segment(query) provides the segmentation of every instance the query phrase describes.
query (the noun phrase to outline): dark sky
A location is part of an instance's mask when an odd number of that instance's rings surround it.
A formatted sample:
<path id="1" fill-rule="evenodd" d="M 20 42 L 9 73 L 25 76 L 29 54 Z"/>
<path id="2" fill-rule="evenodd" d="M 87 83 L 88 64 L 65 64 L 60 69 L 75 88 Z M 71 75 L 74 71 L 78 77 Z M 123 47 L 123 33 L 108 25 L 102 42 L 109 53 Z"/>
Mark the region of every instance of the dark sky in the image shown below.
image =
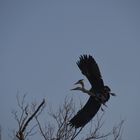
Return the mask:
<path id="1" fill-rule="evenodd" d="M 17 92 L 22 95 L 28 92 L 28 100 L 31 101 L 35 100 L 40 101 L 45 97 L 49 103 L 56 107 L 62 102 L 67 95 L 82 99 L 84 104 L 86 102 L 86 98 L 81 96 L 81 93 L 72 93 L 69 89 L 73 88 L 73 83 L 81 78 L 85 78 L 80 72 L 75 62 L 81 54 L 90 54 L 94 56 L 100 67 L 105 83 L 111 87 L 113 92 L 117 94 L 117 98 L 112 98 L 108 103 L 108 108 L 105 109 L 106 126 L 109 128 L 111 127 L 122 119 L 125 119 L 123 139 L 124 140 L 140 139 L 140 120 L 139 122 L 140 114 L 140 104 L 139 100 L 140 96 L 139 90 L 140 84 L 140 2 L 137 0 L 112 1 L 110 0 L 105 1 L 103 0 L 93 1 L 73 0 L 67 1 L 63 0 L 46 1 L 26 0 L 22 1 L 16 0 L 1 0 L 0 3 L 0 81 L 0 123 L 3 129 L 3 139 L 10 139 L 7 134 L 15 125 L 14 119 L 12 118 L 11 111 L 16 108 L 16 96 Z"/>

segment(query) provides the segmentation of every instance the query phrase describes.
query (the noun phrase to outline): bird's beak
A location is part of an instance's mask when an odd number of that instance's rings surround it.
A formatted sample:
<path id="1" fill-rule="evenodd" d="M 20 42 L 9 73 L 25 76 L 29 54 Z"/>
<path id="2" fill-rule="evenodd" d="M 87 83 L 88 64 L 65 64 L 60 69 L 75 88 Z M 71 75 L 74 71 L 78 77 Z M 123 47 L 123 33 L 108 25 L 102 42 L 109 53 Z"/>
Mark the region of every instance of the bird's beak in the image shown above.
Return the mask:
<path id="1" fill-rule="evenodd" d="M 75 84 L 74 82 L 74 85 L 80 84 L 80 82 L 78 80 Z"/>
<path id="2" fill-rule="evenodd" d="M 80 84 L 81 86 L 81 81 L 85 80 L 83 79 L 80 80 L 73 84 L 75 85 Z"/>
<path id="3" fill-rule="evenodd" d="M 72 90 L 77 90 L 77 86 L 76 88 L 69 89 Z"/>

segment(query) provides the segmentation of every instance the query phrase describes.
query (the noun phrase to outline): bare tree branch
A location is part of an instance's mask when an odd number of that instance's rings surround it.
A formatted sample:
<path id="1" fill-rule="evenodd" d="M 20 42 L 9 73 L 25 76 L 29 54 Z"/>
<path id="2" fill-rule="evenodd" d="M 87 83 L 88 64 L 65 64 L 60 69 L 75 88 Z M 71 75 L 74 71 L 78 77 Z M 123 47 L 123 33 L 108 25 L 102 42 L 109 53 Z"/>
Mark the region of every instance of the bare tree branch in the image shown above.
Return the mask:
<path id="1" fill-rule="evenodd" d="M 44 98 L 43 100 L 38 106 L 35 102 L 30 105 L 32 105 L 30 109 L 29 110 L 29 105 L 25 103 L 25 96 L 23 96 L 23 98 L 21 102 L 19 101 L 19 97 L 17 97 L 18 103 L 18 105 L 21 111 L 21 112 L 20 116 L 17 111 L 13 111 L 14 117 L 17 122 L 19 127 L 17 132 L 16 133 L 16 137 L 20 140 L 25 140 L 29 136 L 36 134 L 39 129 L 40 135 L 44 140 L 74 140 L 78 139 L 87 140 L 105 140 L 109 139 L 114 140 L 121 140 L 122 136 L 122 128 L 124 121 L 123 119 L 119 124 L 118 124 L 113 127 L 110 131 L 105 133 L 103 130 L 103 125 L 104 127 L 105 123 L 103 120 L 103 118 L 105 114 L 104 112 L 102 113 L 97 114 L 93 121 L 89 122 L 89 124 L 79 129 L 77 129 L 73 127 L 69 124 L 69 120 L 75 115 L 76 110 L 75 105 L 73 99 L 71 99 L 65 98 L 64 103 L 60 106 L 59 107 L 56 112 L 50 110 L 48 114 L 49 114 L 49 117 L 53 120 L 50 122 L 48 122 L 42 125 L 40 120 L 39 118 L 41 115 L 45 107 L 45 102 Z M 35 122 L 31 123 L 30 123 L 34 118 Z M 82 104 L 80 104 L 80 105 L 82 109 Z M 85 131 L 85 130 L 89 129 L 89 131 Z M 86 134 L 85 136 L 82 134 Z"/>
<path id="2" fill-rule="evenodd" d="M 14 111 L 12 112 L 16 121 L 17 121 L 19 127 L 17 132 L 16 133 L 16 137 L 20 140 L 24 140 L 29 136 L 31 136 L 37 133 L 32 131 L 38 126 L 38 124 L 34 124 L 32 127 L 31 126 L 29 130 L 26 130 L 27 126 L 29 126 L 29 124 L 33 119 L 33 117 L 34 119 L 37 114 L 38 116 L 38 112 L 39 114 L 41 109 L 42 111 L 43 106 L 45 103 L 45 99 L 43 99 L 43 101 L 38 105 L 36 109 L 33 110 L 35 111 L 31 111 L 34 113 L 29 114 L 28 105 L 29 104 L 25 104 L 25 99 L 26 95 L 25 94 L 20 102 L 19 96 L 17 96 L 17 100 L 18 106 L 20 109 L 21 110 L 21 114 L 19 115 L 18 116 L 17 111 Z"/>
<path id="3" fill-rule="evenodd" d="M 25 123 L 22 129 L 20 130 L 23 132 L 24 132 L 28 124 L 33 118 L 34 116 L 35 118 L 35 116 L 38 112 L 45 102 L 45 99 L 43 99 L 43 100 L 36 110 L 35 111 L 28 119 Z"/>
<path id="4" fill-rule="evenodd" d="M 124 120 L 123 120 L 116 126 L 114 126 L 113 131 L 114 140 L 121 140 L 122 137 L 123 127 L 122 127 L 124 123 Z"/>
<path id="5" fill-rule="evenodd" d="M 43 134 L 44 140 L 71 140 L 80 139 L 80 132 L 85 133 L 83 129 L 84 128 L 77 129 L 69 125 L 69 121 L 74 114 L 76 109 L 74 104 L 73 99 L 68 100 L 67 98 L 66 98 L 63 105 L 58 108 L 57 112 L 53 112 L 51 109 L 50 113 L 49 113 L 53 120 L 54 118 L 55 122 L 55 130 L 53 126 L 53 133 L 51 133 L 51 136 L 48 135 L 51 128 L 52 128 L 52 124 L 49 124 L 49 128 L 48 126 L 47 129 L 43 130 L 40 123 L 39 126 L 40 124 L 40 129 L 42 136 Z M 122 127 L 123 126 L 119 124 L 114 127 L 109 132 L 103 133 L 102 134 L 102 130 L 101 130 L 105 123 L 103 120 L 105 114 L 104 112 L 100 114 L 102 115 L 97 114 L 96 116 L 96 120 L 94 117 L 94 123 L 93 125 L 92 121 L 88 124 L 91 124 L 90 131 L 89 129 L 89 134 L 84 138 L 81 139 L 84 140 L 95 140 L 99 139 L 100 140 L 104 140 L 109 138 L 113 140 L 121 140 L 119 139 L 114 139 L 120 137 Z M 87 127 L 88 129 L 88 126 L 84 126 Z M 42 131 L 44 130 L 44 132 Z"/>
<path id="6" fill-rule="evenodd" d="M 37 115 L 35 118 L 37 122 L 40 132 L 44 139 L 45 140 L 47 140 L 47 138 L 45 134 L 39 121 Z"/>

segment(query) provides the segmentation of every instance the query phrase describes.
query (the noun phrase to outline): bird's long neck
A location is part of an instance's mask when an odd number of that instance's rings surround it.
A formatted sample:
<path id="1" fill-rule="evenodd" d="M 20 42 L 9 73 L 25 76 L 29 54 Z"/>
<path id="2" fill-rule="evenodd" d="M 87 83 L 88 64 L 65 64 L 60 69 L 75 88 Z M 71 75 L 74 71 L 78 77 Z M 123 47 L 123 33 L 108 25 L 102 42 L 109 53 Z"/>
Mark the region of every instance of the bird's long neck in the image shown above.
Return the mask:
<path id="1" fill-rule="evenodd" d="M 83 89 L 85 89 L 84 86 L 84 82 L 83 81 L 80 83 Z"/>
<path id="2" fill-rule="evenodd" d="M 94 93 L 89 90 L 88 90 L 83 87 L 81 91 L 84 93 L 89 94 L 87 95 L 93 96 Z"/>

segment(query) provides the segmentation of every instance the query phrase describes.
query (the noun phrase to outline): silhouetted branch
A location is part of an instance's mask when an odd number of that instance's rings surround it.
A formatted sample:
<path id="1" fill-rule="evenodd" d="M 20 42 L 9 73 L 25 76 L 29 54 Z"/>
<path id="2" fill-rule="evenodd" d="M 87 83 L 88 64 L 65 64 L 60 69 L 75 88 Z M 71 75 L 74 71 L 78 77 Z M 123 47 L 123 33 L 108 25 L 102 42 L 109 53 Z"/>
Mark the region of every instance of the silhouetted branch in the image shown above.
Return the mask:
<path id="1" fill-rule="evenodd" d="M 40 113 L 39 111 L 41 110 L 42 111 L 43 106 L 45 103 L 45 99 L 43 99 L 43 101 L 39 104 L 37 108 L 35 109 L 34 109 L 33 113 L 29 113 L 28 106 L 29 105 L 25 105 L 25 95 L 24 95 L 21 102 L 20 101 L 19 97 L 17 96 L 18 107 L 19 107 L 21 111 L 21 115 L 19 116 L 18 117 L 17 111 L 14 111 L 12 112 L 16 121 L 17 121 L 19 128 L 17 132 L 16 133 L 16 137 L 20 140 L 25 140 L 27 136 L 31 136 L 35 134 L 35 133 L 37 133 L 32 131 L 39 125 L 35 124 L 28 130 L 26 130 L 27 126 L 29 126 L 29 124 L 33 119 L 34 117 L 35 119 L 36 114 L 37 116 L 39 112 Z M 33 107 L 35 108 L 35 106 Z"/>
<path id="2" fill-rule="evenodd" d="M 65 98 L 64 103 L 60 106 L 56 112 L 50 110 L 49 114 L 50 119 L 53 121 L 45 123 L 44 127 L 40 122 L 39 118 L 45 107 L 45 102 L 44 98 L 43 100 L 38 106 L 36 103 L 32 103 L 32 109 L 29 109 L 29 105 L 25 103 L 25 96 L 23 96 L 23 98 L 21 102 L 19 101 L 19 97 L 17 98 L 18 100 L 18 105 L 21 111 L 21 112 L 20 116 L 17 111 L 13 111 L 14 117 L 17 122 L 19 127 L 17 133 L 16 131 L 16 136 L 19 140 L 23 140 L 27 139 L 28 136 L 32 136 L 38 132 L 37 127 L 39 128 L 40 136 L 45 140 L 80 140 L 78 139 L 87 140 L 103 140 L 107 139 L 116 140 L 121 140 L 122 134 L 122 128 L 124 121 L 123 119 L 119 124 L 114 126 L 109 132 L 103 133 L 103 127 L 105 124 L 103 120 L 103 118 L 105 114 L 104 112 L 96 115 L 96 117 L 85 126 L 79 129 L 73 127 L 69 124 L 69 120 L 75 115 L 76 110 L 75 105 L 73 99 L 71 99 Z M 31 124 L 30 122 L 34 119 L 36 120 Z M 86 136 L 82 135 L 86 133 Z M 82 109 L 82 103 L 80 106 L 81 106 Z M 86 130 L 88 129 L 89 131 Z"/>
<path id="3" fill-rule="evenodd" d="M 49 111 L 51 112 L 50 115 L 53 120 L 55 120 L 55 125 L 54 127 L 52 123 L 49 123 L 49 127 L 46 127 L 46 129 L 43 129 L 40 123 L 38 123 L 39 125 L 41 134 L 44 138 L 44 140 L 73 140 L 77 139 L 79 140 L 81 136 L 81 132 L 84 133 L 85 133 L 83 128 L 87 127 L 88 129 L 88 125 L 82 128 L 78 129 L 75 128 L 69 125 L 69 121 L 75 113 L 75 106 L 73 100 L 74 99 L 69 100 L 66 98 L 63 105 L 58 108 L 57 112 Z M 99 139 L 100 140 L 104 140 L 109 138 L 112 140 L 120 140 L 117 138 L 121 137 L 121 131 L 123 123 L 120 123 L 112 128 L 109 132 L 103 133 L 102 132 L 101 128 L 105 125 L 103 119 L 105 113 L 101 113 L 101 115 L 97 114 L 95 118 L 94 119 L 94 125 L 92 121 L 88 124 L 91 124 L 90 131 L 89 129 L 89 134 L 84 138 L 81 139 L 84 140 L 95 140 Z M 53 129 L 53 133 L 52 131 L 52 127 Z M 50 132 L 48 131 L 52 132 L 51 134 Z"/>
<path id="4" fill-rule="evenodd" d="M 44 139 L 45 140 L 47 140 L 46 134 L 45 134 L 39 121 L 37 116 L 35 116 L 35 118 L 37 122 L 40 132 Z"/>
<path id="5" fill-rule="evenodd" d="M 76 130 L 78 129 L 75 129 L 75 133 L 74 133 L 72 138 L 70 139 L 73 140 L 79 135 L 83 128 L 82 126 L 77 133 Z"/>
<path id="6" fill-rule="evenodd" d="M 113 131 L 114 140 L 121 140 L 123 129 L 123 127 L 122 127 L 124 123 L 124 120 L 123 120 L 116 126 L 114 126 Z"/>
<path id="7" fill-rule="evenodd" d="M 45 103 L 45 99 L 43 99 L 43 101 L 41 103 L 32 115 L 28 118 L 23 127 L 21 130 L 23 132 L 24 132 L 28 124 L 33 118 L 34 116 L 35 118 L 35 116 L 43 105 Z"/>
<path id="8" fill-rule="evenodd" d="M 107 138 L 105 139 L 109 138 L 113 140 L 120 140 L 122 136 L 122 128 L 124 121 L 125 120 L 121 120 L 121 122 L 113 127 L 113 129 L 108 132 L 104 133 L 106 134 L 102 133 L 101 133 L 102 131 L 101 130 L 102 126 L 103 128 L 104 122 L 102 122 L 102 121 L 104 114 L 104 113 L 100 116 L 99 117 L 97 113 L 97 120 L 93 122 L 96 123 L 95 126 L 94 131 L 92 127 L 90 128 L 90 132 L 86 139 L 84 140 L 94 140 L 98 139 L 103 140 L 101 139 L 105 140 L 103 139 Z"/>

